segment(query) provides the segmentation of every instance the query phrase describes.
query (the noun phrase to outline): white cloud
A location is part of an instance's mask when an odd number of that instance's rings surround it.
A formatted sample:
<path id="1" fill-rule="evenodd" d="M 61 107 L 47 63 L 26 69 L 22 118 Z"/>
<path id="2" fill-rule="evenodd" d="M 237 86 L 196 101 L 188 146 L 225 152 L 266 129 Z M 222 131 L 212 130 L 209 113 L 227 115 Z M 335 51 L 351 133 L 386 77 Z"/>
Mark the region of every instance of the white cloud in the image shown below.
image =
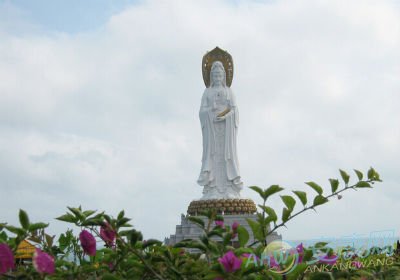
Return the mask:
<path id="1" fill-rule="evenodd" d="M 236 69 L 232 87 L 237 96 L 240 112 L 239 153 L 244 183 L 263 186 L 278 183 L 290 189 L 308 189 L 302 182 L 310 180 L 327 183 L 327 177 L 338 176 L 337 168 L 366 170 L 371 164 L 380 172 L 385 181 L 375 189 L 346 195 L 342 200 L 323 206 L 318 215 L 309 214 L 290 224 L 288 230 L 282 231 L 287 238 L 308 237 L 326 234 L 335 235 L 393 227 L 400 192 L 397 188 L 400 151 L 399 113 L 400 65 L 400 8 L 390 1 L 371 2 L 359 1 L 352 2 L 286 1 L 269 2 L 177 1 L 166 4 L 159 1 L 144 1 L 112 16 L 106 25 L 91 33 L 69 34 L 42 32 L 38 29 L 20 34 L 0 31 L 0 165 L 1 219 L 16 222 L 17 208 L 26 208 L 37 219 L 49 220 L 61 214 L 67 205 L 77 205 L 116 213 L 124 207 L 136 227 L 143 230 L 145 236 L 161 238 L 171 234 L 190 201 L 200 196 L 202 190 L 196 183 L 201 157 L 201 134 L 198 118 L 198 109 L 203 89 L 200 66 L 202 54 L 218 45 L 233 54 Z M 8 30 L 23 21 L 20 17 L 0 20 L 0 30 Z M 270 205 L 277 207 L 282 205 L 277 198 Z M 54 221 L 54 230 L 62 229 L 62 225 Z M 248 189 L 243 194 L 257 199 Z"/>

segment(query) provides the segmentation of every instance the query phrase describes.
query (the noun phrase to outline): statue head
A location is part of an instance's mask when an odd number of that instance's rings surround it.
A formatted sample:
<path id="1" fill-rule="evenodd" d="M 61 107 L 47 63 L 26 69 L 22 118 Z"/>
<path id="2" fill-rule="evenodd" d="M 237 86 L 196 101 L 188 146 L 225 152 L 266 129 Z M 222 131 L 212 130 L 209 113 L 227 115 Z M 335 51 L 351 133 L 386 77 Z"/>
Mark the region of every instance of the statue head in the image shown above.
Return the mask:
<path id="1" fill-rule="evenodd" d="M 224 67 L 221 61 L 215 61 L 212 65 L 211 69 L 210 74 L 211 87 L 221 85 L 224 87 L 226 86 L 226 75 Z"/>

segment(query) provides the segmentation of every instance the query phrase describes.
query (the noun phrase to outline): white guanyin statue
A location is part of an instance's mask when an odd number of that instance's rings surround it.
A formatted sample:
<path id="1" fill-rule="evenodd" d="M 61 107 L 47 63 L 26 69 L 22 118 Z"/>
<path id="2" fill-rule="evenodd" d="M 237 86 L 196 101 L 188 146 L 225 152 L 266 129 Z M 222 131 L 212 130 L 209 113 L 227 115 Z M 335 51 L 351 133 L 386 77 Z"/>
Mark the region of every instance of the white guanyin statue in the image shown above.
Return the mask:
<path id="1" fill-rule="evenodd" d="M 238 113 L 238 109 L 234 95 L 230 87 L 233 73 L 233 64 L 230 55 L 218 48 L 205 55 L 203 59 L 203 77 L 207 87 L 203 93 L 199 115 L 201 124 L 203 141 L 203 151 L 201 171 L 197 182 L 200 186 L 204 186 L 202 200 L 217 199 L 235 199 L 240 198 L 240 191 L 243 187 L 240 175 L 239 165 L 237 151 Z M 229 69 L 229 87 L 227 83 L 227 74 L 225 70 L 224 63 Z"/>

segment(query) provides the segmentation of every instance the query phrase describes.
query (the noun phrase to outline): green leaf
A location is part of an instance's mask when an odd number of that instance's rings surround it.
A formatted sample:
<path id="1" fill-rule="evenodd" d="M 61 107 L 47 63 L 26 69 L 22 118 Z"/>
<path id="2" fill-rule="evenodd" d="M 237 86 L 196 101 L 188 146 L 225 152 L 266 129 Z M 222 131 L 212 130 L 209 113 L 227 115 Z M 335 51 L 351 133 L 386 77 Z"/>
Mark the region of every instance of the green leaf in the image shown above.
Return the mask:
<path id="1" fill-rule="evenodd" d="M 313 204 L 313 206 L 316 206 L 324 204 L 324 203 L 328 202 L 328 199 L 325 197 L 321 195 L 317 195 L 314 199 Z"/>
<path id="2" fill-rule="evenodd" d="M 216 242 L 215 242 L 211 240 L 209 244 L 208 243 L 207 247 L 210 251 L 212 253 L 215 255 L 220 254 L 220 250 L 219 247 Z"/>
<path id="3" fill-rule="evenodd" d="M 304 252 L 303 258 L 303 262 L 306 262 L 311 260 L 314 254 L 313 255 L 313 250 L 311 250 L 305 249 Z"/>
<path id="4" fill-rule="evenodd" d="M 127 224 L 131 219 L 126 217 L 124 217 L 117 221 L 116 227 L 118 228 L 126 226 Z"/>
<path id="5" fill-rule="evenodd" d="M 0 234 L 0 243 L 6 243 L 7 239 L 8 241 L 8 236 L 5 231 L 1 231 Z"/>
<path id="6" fill-rule="evenodd" d="M 105 273 L 103 277 L 102 275 L 102 280 L 118 280 L 122 279 L 110 273 L 106 273 L 106 275 Z"/>
<path id="7" fill-rule="evenodd" d="M 247 221 L 251 229 L 252 229 L 253 235 L 255 238 L 256 239 L 262 242 L 263 242 L 263 237 L 261 227 L 259 223 L 251 219 L 247 218 L 246 219 Z"/>
<path id="8" fill-rule="evenodd" d="M 105 222 L 101 219 L 90 218 L 81 223 L 81 226 L 102 226 L 104 223 Z"/>
<path id="9" fill-rule="evenodd" d="M 25 232 L 22 228 L 18 228 L 10 225 L 6 225 L 5 228 L 9 231 L 17 235 L 24 235 L 25 233 Z"/>
<path id="10" fill-rule="evenodd" d="M 71 223 L 75 223 L 79 220 L 76 217 L 69 213 L 65 214 L 61 216 L 56 218 L 58 220 Z"/>
<path id="11" fill-rule="evenodd" d="M 207 233 L 207 236 L 210 237 L 214 236 L 218 236 L 222 238 L 223 238 L 223 235 L 224 229 L 217 227 L 215 227 L 215 228 Z"/>
<path id="12" fill-rule="evenodd" d="M 259 207 L 265 211 L 268 215 L 269 220 L 275 222 L 276 222 L 278 218 L 276 213 L 274 209 L 270 207 L 261 205 L 258 205 Z"/>
<path id="13" fill-rule="evenodd" d="M 340 169 L 339 169 L 341 176 L 346 185 L 349 183 L 350 176 L 344 171 Z"/>
<path id="14" fill-rule="evenodd" d="M 308 266 L 308 264 L 306 263 L 299 263 L 295 265 L 295 268 L 288 273 L 286 279 L 289 280 L 294 280 L 301 279 L 301 274 L 304 273 Z M 304 262 L 304 257 L 303 260 Z"/>
<path id="15" fill-rule="evenodd" d="M 271 185 L 269 188 L 264 191 L 264 194 L 266 198 L 265 199 L 265 200 L 272 195 L 281 191 L 285 189 L 281 187 L 278 185 Z"/>
<path id="16" fill-rule="evenodd" d="M 197 240 L 192 240 L 190 243 L 189 241 L 188 248 L 193 248 L 198 249 L 204 252 L 208 251 L 207 250 L 207 247 L 201 242 Z"/>
<path id="17" fill-rule="evenodd" d="M 249 188 L 256 192 L 264 199 L 265 199 L 264 192 L 260 187 L 256 186 L 250 186 Z"/>
<path id="18" fill-rule="evenodd" d="M 223 238 L 223 246 L 227 246 L 230 242 L 231 244 L 232 237 L 233 239 L 233 234 L 232 232 L 228 232 L 228 234 L 227 232 Z M 208 245 L 208 243 L 206 243 L 203 241 L 204 244 Z"/>
<path id="19" fill-rule="evenodd" d="M 358 188 L 372 188 L 371 184 L 365 181 L 359 181 L 356 185 L 355 187 Z"/>
<path id="20" fill-rule="evenodd" d="M 111 217 L 109 215 L 103 214 L 102 217 L 108 222 L 106 223 L 112 224 Z"/>
<path id="21" fill-rule="evenodd" d="M 381 181 L 380 176 L 374 169 L 374 168 L 371 167 L 368 171 L 367 175 L 369 180 L 378 181 L 382 182 Z"/>
<path id="22" fill-rule="evenodd" d="M 27 229 L 31 232 L 36 230 L 43 229 L 49 226 L 49 224 L 43 223 L 32 223 L 34 224 L 30 224 L 29 228 Z"/>
<path id="23" fill-rule="evenodd" d="M 51 236 L 47 234 L 45 234 L 45 236 L 46 242 L 48 247 L 52 247 L 53 245 L 54 240 L 55 236 L 56 235 L 52 236 Z"/>
<path id="24" fill-rule="evenodd" d="M 84 220 L 85 217 L 84 216 L 82 212 L 79 208 L 69 207 L 67 207 L 75 216 L 76 217 L 81 221 Z"/>
<path id="25" fill-rule="evenodd" d="M 294 207 L 296 203 L 296 201 L 293 197 L 286 195 L 282 195 L 284 196 L 281 196 L 282 201 L 283 201 L 287 208 L 291 211 L 293 211 Z"/>
<path id="26" fill-rule="evenodd" d="M 328 243 L 326 242 L 318 242 L 313 246 L 316 248 L 325 248 Z"/>
<path id="27" fill-rule="evenodd" d="M 132 230 L 128 237 L 129 237 L 130 244 L 133 246 L 139 241 L 142 241 L 143 240 L 143 236 L 141 232 L 140 231 Z"/>
<path id="28" fill-rule="evenodd" d="M 28 229 L 30 224 L 28 215 L 25 210 L 20 209 L 19 212 L 19 220 L 21 225 L 23 229 L 27 230 Z"/>
<path id="29" fill-rule="evenodd" d="M 202 219 L 198 217 L 193 216 L 189 216 L 188 219 L 190 221 L 196 224 L 201 228 L 203 229 L 205 228 L 205 224 L 203 220 L 204 219 Z"/>
<path id="30" fill-rule="evenodd" d="M 317 184 L 314 182 L 305 182 L 305 184 L 309 185 L 311 187 L 320 195 L 322 195 L 323 191 L 322 187 Z"/>
<path id="31" fill-rule="evenodd" d="M 303 191 L 293 191 L 293 193 L 295 193 L 298 198 L 299 198 L 303 205 L 304 207 L 307 203 L 307 196 L 305 192 Z"/>
<path id="32" fill-rule="evenodd" d="M 86 218 L 90 216 L 96 212 L 95 210 L 87 210 L 83 212 L 83 214 Z"/>
<path id="33" fill-rule="evenodd" d="M 285 222 L 289 219 L 291 212 L 288 208 L 283 208 L 282 217 L 282 221 Z"/>
<path id="34" fill-rule="evenodd" d="M 161 245 L 162 243 L 161 241 L 154 239 L 149 239 L 144 242 L 143 243 L 142 249 L 144 249 L 151 246 L 156 245 Z"/>
<path id="35" fill-rule="evenodd" d="M 249 239 L 249 234 L 245 227 L 239 225 L 237 229 L 238 236 L 239 242 L 241 247 L 244 247 L 247 243 Z"/>
<path id="36" fill-rule="evenodd" d="M 339 184 L 339 180 L 335 179 L 329 179 L 331 187 L 332 193 L 335 193 L 337 191 Z"/>
<path id="37" fill-rule="evenodd" d="M 374 177 L 375 170 L 371 167 L 368 171 L 367 174 L 368 179 L 372 180 Z"/>
<path id="38" fill-rule="evenodd" d="M 119 220 L 123 218 L 125 214 L 124 210 L 120 211 L 120 212 L 117 217 L 118 221 Z"/>
<path id="39" fill-rule="evenodd" d="M 360 181 L 363 179 L 363 173 L 361 171 L 354 169 L 354 173 L 355 172 L 357 176 Z"/>

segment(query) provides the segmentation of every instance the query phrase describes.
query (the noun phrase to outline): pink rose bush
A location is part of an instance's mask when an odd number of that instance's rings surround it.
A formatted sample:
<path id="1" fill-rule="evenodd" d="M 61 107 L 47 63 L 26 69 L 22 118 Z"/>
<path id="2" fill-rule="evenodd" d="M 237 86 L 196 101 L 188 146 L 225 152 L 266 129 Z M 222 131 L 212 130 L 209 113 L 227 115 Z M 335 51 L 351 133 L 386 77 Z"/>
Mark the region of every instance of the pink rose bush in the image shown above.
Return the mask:
<path id="1" fill-rule="evenodd" d="M 0 275 L 5 273 L 15 268 L 15 263 L 14 256 L 12 251 L 8 245 L 3 243 L 1 244 L 0 245 Z"/>
<path id="2" fill-rule="evenodd" d="M 48 254 L 37 248 L 33 256 L 33 265 L 37 272 L 41 274 L 54 274 L 55 270 L 55 267 L 54 258 Z"/>
<path id="3" fill-rule="evenodd" d="M 363 267 L 363 264 L 361 262 L 357 261 L 353 261 L 352 264 L 352 266 L 357 267 L 355 268 L 359 268 L 358 269 Z"/>
<path id="4" fill-rule="evenodd" d="M 236 257 L 234 253 L 232 251 L 228 251 L 223 257 L 218 259 L 219 263 L 223 266 L 226 272 L 231 273 L 229 272 L 234 272 L 240 269 L 243 259 Z"/>
<path id="5" fill-rule="evenodd" d="M 116 238 L 116 233 L 108 223 L 106 223 L 100 227 L 100 236 L 106 244 L 107 246 L 112 247 Z"/>
<path id="6" fill-rule="evenodd" d="M 324 263 L 330 265 L 332 265 L 336 263 L 339 257 L 335 255 L 327 256 L 329 255 L 323 255 L 325 256 L 320 256 L 319 258 L 319 262 Z"/>
<path id="7" fill-rule="evenodd" d="M 234 222 L 232 225 L 232 231 L 235 232 L 236 232 L 239 226 L 239 223 L 238 222 Z"/>
<path id="8" fill-rule="evenodd" d="M 95 256 L 96 254 L 96 241 L 94 237 L 89 231 L 85 230 L 84 230 L 80 233 L 79 237 L 83 250 L 87 255 L 91 256 Z"/>
<path id="9" fill-rule="evenodd" d="M 303 243 L 301 243 L 297 246 L 296 247 L 296 252 L 299 256 L 298 259 L 298 263 L 302 263 L 303 259 L 304 251 Z"/>
<path id="10" fill-rule="evenodd" d="M 219 227 L 223 228 L 224 226 L 224 221 L 217 220 L 216 222 L 215 220 L 215 224 L 218 228 Z"/>

